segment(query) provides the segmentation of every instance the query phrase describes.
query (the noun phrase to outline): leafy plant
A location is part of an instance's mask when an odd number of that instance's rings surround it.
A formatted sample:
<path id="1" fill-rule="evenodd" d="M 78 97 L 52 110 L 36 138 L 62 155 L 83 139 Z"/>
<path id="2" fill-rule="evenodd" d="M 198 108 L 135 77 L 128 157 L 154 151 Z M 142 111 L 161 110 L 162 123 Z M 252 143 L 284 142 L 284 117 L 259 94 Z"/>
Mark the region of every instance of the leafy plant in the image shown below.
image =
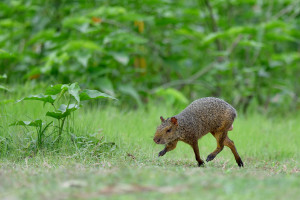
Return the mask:
<path id="1" fill-rule="evenodd" d="M 126 104 L 140 105 L 157 96 L 152 93 L 158 88 L 167 89 L 171 87 L 179 91 L 190 100 L 206 96 L 218 96 L 224 98 L 245 112 L 253 103 L 264 109 L 273 108 L 277 111 L 284 101 L 286 106 L 284 110 L 295 110 L 300 105 L 299 52 L 299 14 L 300 0 L 247 1 L 237 0 L 222 1 L 218 0 L 179 0 L 173 1 L 161 0 L 127 1 L 121 0 L 99 1 L 81 1 L 71 2 L 64 0 L 59 1 L 23 0 L 1 0 L 0 5 L 0 72 L 9 75 L 8 83 L 31 81 L 46 82 L 56 80 L 63 82 L 83 82 L 89 87 L 101 90 L 108 94 L 122 98 Z"/>
<path id="2" fill-rule="evenodd" d="M 44 139 L 47 128 L 53 123 L 51 122 L 47 124 L 43 123 L 42 120 L 38 119 L 39 120 L 27 121 L 18 121 L 11 124 L 9 125 L 12 126 L 19 126 L 17 125 L 24 126 L 28 126 L 35 127 L 36 129 L 37 137 L 37 141 L 36 141 L 38 150 L 39 149 L 42 148 L 44 143 Z"/>
<path id="3" fill-rule="evenodd" d="M 81 89 L 78 83 L 73 83 L 71 84 L 62 84 L 52 85 L 46 89 L 45 94 L 30 95 L 19 100 L 16 102 L 31 100 L 35 100 L 50 104 L 53 109 L 46 112 L 46 116 L 56 119 L 57 121 L 56 126 L 51 122 L 47 124 L 40 119 L 32 121 L 18 121 L 11 124 L 11 125 L 15 125 L 30 126 L 36 127 L 37 133 L 37 143 L 39 148 L 42 147 L 44 135 L 49 126 L 53 124 L 54 128 L 56 128 L 58 133 L 56 139 L 52 142 L 59 142 L 63 133 L 65 125 L 70 115 L 80 108 L 82 106 L 82 102 L 94 99 L 105 98 L 116 99 L 109 95 L 100 92 L 96 90 L 87 90 L 89 89 L 81 90 Z M 65 102 L 67 103 L 60 103 Z"/>

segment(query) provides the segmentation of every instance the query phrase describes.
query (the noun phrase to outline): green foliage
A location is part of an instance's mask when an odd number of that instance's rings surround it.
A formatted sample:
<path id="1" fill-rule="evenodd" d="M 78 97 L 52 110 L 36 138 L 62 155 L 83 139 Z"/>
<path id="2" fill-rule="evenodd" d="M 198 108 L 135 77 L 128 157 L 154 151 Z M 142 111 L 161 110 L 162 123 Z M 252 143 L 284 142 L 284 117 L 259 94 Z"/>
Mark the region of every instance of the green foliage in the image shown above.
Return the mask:
<path id="1" fill-rule="evenodd" d="M 20 125 L 25 127 L 26 126 L 32 126 L 36 128 L 37 137 L 37 141 L 34 141 L 38 144 L 36 145 L 37 149 L 39 149 L 43 147 L 45 142 L 45 135 L 46 131 L 52 123 L 52 122 L 49 123 L 45 125 L 46 124 L 41 121 L 43 120 L 37 119 L 39 120 L 27 121 L 18 121 L 11 124 L 9 125 L 11 126 L 15 126 Z"/>
<path id="2" fill-rule="evenodd" d="M 106 98 L 116 99 L 115 100 L 117 99 L 113 97 L 104 93 L 102 93 L 96 90 L 89 90 L 87 89 L 83 90 L 80 94 L 78 98 L 81 100 L 79 101 L 84 101 L 93 99 Z"/>
<path id="3" fill-rule="evenodd" d="M 8 91 L 10 90 L 6 87 L 2 85 L 0 85 L 0 92 L 1 90 Z M 7 75 L 5 74 L 1 75 L 0 73 L 0 81 L 2 79 L 6 79 L 7 77 Z"/>
<path id="4" fill-rule="evenodd" d="M 46 103 L 50 103 L 53 104 L 56 99 L 56 96 L 52 95 L 49 95 L 40 94 L 36 95 L 29 95 L 29 96 L 22 99 L 18 100 L 18 102 L 25 100 L 35 100 L 42 101 Z"/>
<path id="5" fill-rule="evenodd" d="M 175 105 L 173 104 L 181 105 L 182 109 L 188 105 L 189 103 L 188 99 L 180 92 L 178 90 L 171 88 L 164 89 L 159 87 L 155 93 L 155 94 L 161 97 L 163 97 L 164 101 L 168 104 L 166 105 Z"/>
<path id="6" fill-rule="evenodd" d="M 0 79 L 6 79 L 7 77 L 7 75 L 5 74 L 1 75 L 0 74 Z"/>
<path id="7" fill-rule="evenodd" d="M 11 124 L 10 125 L 10 126 L 14 126 L 18 125 L 27 126 L 40 127 L 42 124 L 42 120 L 35 120 L 33 121 L 18 121 Z"/>
<path id="8" fill-rule="evenodd" d="M 47 111 L 45 116 L 53 118 L 57 120 L 57 125 L 51 122 L 47 124 L 40 119 L 32 121 L 18 121 L 11 124 L 10 126 L 22 125 L 23 126 L 32 126 L 36 128 L 37 136 L 37 149 L 43 148 L 44 144 L 44 140 L 45 134 L 49 126 L 52 125 L 52 128 L 57 128 L 57 136 L 53 143 L 60 141 L 66 123 L 68 123 L 68 117 L 75 111 L 82 107 L 81 101 L 83 101 L 101 98 L 107 98 L 116 99 L 109 95 L 100 92 L 96 90 L 81 90 L 81 89 L 78 83 L 73 83 L 71 84 L 63 84 L 51 85 L 45 90 L 45 94 L 31 95 L 21 99 L 16 102 L 20 102 L 26 100 L 35 100 L 44 102 L 44 104 L 48 103 L 52 105 L 54 111 Z M 58 107 L 58 105 L 62 98 L 64 98 L 64 101 L 68 103 L 66 104 L 61 103 Z M 69 133 L 70 128 L 75 129 L 69 125 L 67 132 Z"/>
<path id="9" fill-rule="evenodd" d="M 48 111 L 45 115 L 59 120 L 65 118 L 71 114 L 73 112 L 79 109 L 79 106 L 75 104 L 65 105 L 66 104 L 61 104 L 59 108 L 53 112 Z"/>
<path id="10" fill-rule="evenodd" d="M 225 1 L 215 0 L 184 0 L 172 1 L 158 0 L 130 1 L 114 0 L 80 1 L 72 2 L 68 1 L 14 0 L 5 0 L 0 3 L 0 73 L 5 73 L 9 76 L 8 82 L 12 84 L 16 80 L 24 81 L 77 82 L 85 83 L 87 87 L 104 91 L 109 94 L 122 98 L 126 104 L 138 105 L 161 96 L 152 94 L 160 88 L 174 88 L 189 100 L 205 96 L 220 96 L 245 111 L 255 105 L 264 110 L 271 108 L 282 111 L 295 110 L 300 104 L 299 60 L 299 0 L 250 1 L 234 0 Z"/>

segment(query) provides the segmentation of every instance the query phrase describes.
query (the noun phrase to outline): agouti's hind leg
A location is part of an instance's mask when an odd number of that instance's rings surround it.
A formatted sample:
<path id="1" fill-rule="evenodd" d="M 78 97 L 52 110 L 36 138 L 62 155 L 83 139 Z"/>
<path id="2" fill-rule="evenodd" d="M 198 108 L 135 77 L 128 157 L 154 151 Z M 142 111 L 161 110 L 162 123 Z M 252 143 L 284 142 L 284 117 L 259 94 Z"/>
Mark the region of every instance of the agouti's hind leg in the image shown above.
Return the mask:
<path id="1" fill-rule="evenodd" d="M 167 144 L 166 144 L 165 148 L 161 151 L 160 151 L 158 155 L 159 157 L 162 156 L 163 156 L 168 152 L 176 148 L 177 142 L 179 141 L 176 140 L 172 142 L 171 142 Z"/>
<path id="2" fill-rule="evenodd" d="M 209 155 L 208 156 L 206 160 L 208 162 L 214 159 L 218 153 L 219 153 L 223 150 L 224 146 L 224 141 L 227 136 L 227 132 L 215 132 L 211 134 L 216 138 L 217 143 L 217 147 L 215 151 L 214 151 Z"/>
<path id="3" fill-rule="evenodd" d="M 192 147 L 194 151 L 195 155 L 195 159 L 197 160 L 198 164 L 199 167 L 204 165 L 204 161 L 200 158 L 199 147 L 198 146 L 198 142 L 197 141 L 192 144 L 190 144 Z"/>
<path id="4" fill-rule="evenodd" d="M 239 167 L 243 167 L 244 165 L 238 153 L 233 141 L 229 139 L 229 137 L 227 136 L 224 141 L 224 145 L 229 147 L 234 155 L 236 161 Z"/>

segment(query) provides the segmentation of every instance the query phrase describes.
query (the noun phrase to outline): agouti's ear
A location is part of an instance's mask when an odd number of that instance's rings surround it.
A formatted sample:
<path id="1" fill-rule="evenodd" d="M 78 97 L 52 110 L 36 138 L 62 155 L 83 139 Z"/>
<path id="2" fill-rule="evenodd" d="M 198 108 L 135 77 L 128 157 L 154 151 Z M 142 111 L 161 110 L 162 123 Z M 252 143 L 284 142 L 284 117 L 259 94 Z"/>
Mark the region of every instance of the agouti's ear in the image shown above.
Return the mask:
<path id="1" fill-rule="evenodd" d="M 178 125 L 177 119 L 174 117 L 173 118 L 172 116 L 171 121 L 174 125 Z"/>
<path id="2" fill-rule="evenodd" d="M 166 120 L 161 116 L 160 115 L 161 122 L 164 122 Z"/>

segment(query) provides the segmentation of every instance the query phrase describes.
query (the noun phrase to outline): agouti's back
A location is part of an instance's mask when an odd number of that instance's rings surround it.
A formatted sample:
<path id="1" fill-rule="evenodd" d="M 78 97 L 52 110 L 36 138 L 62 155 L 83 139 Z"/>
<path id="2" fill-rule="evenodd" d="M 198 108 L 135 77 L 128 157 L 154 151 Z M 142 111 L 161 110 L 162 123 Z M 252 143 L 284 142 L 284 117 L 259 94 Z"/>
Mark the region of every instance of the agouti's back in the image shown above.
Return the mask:
<path id="1" fill-rule="evenodd" d="M 229 129 L 231 126 L 236 116 L 236 110 L 229 104 L 223 100 L 217 98 L 211 97 L 207 97 L 203 98 L 194 101 L 186 108 L 182 112 L 175 116 L 178 120 L 179 128 L 180 129 L 187 134 L 196 134 L 199 138 L 209 132 L 215 132 L 221 129 Z"/>

